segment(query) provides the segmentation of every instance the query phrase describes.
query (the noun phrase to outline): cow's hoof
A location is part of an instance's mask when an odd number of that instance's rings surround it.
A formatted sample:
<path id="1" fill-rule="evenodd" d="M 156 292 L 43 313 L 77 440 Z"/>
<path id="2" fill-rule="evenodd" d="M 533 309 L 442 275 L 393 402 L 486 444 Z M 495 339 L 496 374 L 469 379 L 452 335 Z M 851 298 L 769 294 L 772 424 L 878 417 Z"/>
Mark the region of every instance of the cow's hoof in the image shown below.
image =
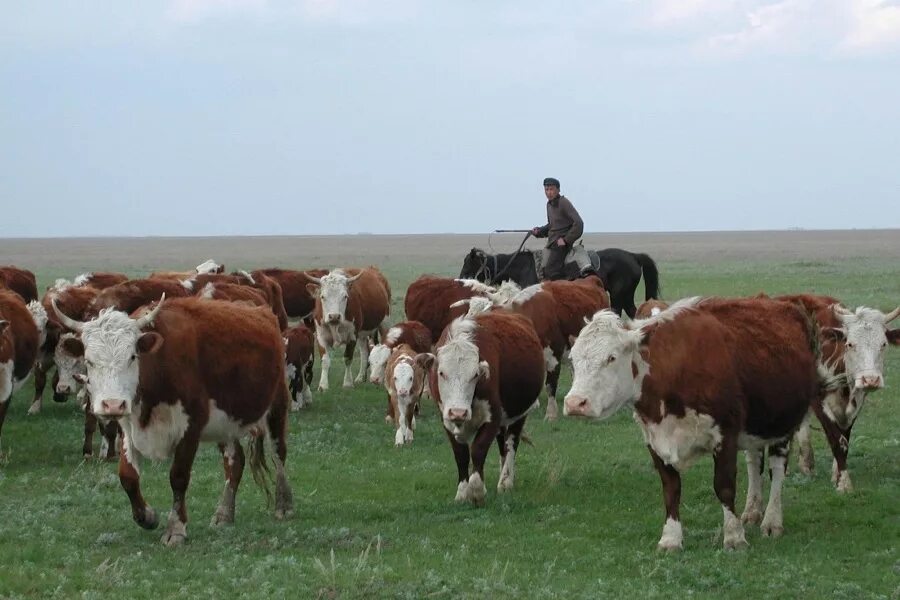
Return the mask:
<path id="1" fill-rule="evenodd" d="M 761 532 L 763 536 L 768 537 L 777 538 L 782 536 L 784 532 L 783 524 L 771 523 L 766 523 L 764 522 L 761 527 Z"/>
<path id="2" fill-rule="evenodd" d="M 234 520 L 234 510 L 219 506 L 217 509 L 211 520 L 211 526 L 216 527 L 228 524 L 233 524 Z"/>
<path id="3" fill-rule="evenodd" d="M 294 513 L 293 508 L 287 507 L 281 508 L 276 508 L 274 515 L 276 520 L 282 521 L 288 519 L 292 517 Z"/>
<path id="4" fill-rule="evenodd" d="M 729 538 L 725 538 L 723 545 L 725 550 L 733 551 L 737 551 L 746 549 L 750 546 L 743 535 L 742 535 Z"/>
<path id="5" fill-rule="evenodd" d="M 678 552 L 682 550 L 682 546 L 681 542 L 670 541 L 666 540 L 666 541 L 661 540 L 657 545 L 657 550 L 663 552 Z"/>
<path id="6" fill-rule="evenodd" d="M 456 495 L 454 499 L 455 502 L 466 502 L 468 498 L 468 492 L 467 494 L 468 486 L 468 482 L 466 481 L 459 482 Z"/>
<path id="7" fill-rule="evenodd" d="M 157 528 L 159 524 L 158 517 L 155 510 L 149 507 L 145 507 L 143 517 L 135 517 L 135 522 L 141 527 L 147 530 L 153 530 Z"/>
<path id="8" fill-rule="evenodd" d="M 745 524 L 751 524 L 755 525 L 761 523 L 763 516 L 758 508 L 746 508 L 741 517 L 741 521 Z"/>
<path id="9" fill-rule="evenodd" d="M 27 412 L 27 415 L 32 416 L 37 414 L 40 413 L 41 409 L 42 408 L 40 404 L 36 403 L 31 406 Z"/>

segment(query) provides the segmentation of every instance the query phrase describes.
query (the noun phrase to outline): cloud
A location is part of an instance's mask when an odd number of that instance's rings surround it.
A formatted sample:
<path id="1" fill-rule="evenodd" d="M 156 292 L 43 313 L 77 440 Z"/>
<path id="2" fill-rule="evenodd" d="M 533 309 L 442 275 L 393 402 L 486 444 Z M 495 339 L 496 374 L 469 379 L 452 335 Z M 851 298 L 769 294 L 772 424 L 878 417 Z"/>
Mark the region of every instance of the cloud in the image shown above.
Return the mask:
<path id="1" fill-rule="evenodd" d="M 841 43 L 841 49 L 850 52 L 868 52 L 892 46 L 896 47 L 900 46 L 900 5 L 889 3 L 883 0 L 851 0 L 850 17 L 851 26 Z"/>

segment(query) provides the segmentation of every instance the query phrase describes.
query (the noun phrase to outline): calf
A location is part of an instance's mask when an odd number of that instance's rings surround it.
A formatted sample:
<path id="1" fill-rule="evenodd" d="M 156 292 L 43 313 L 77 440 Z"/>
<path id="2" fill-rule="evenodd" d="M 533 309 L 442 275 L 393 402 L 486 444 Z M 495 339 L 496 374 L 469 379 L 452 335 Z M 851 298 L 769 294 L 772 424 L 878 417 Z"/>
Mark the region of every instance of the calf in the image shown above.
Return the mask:
<path id="1" fill-rule="evenodd" d="M 0 433 L 1 433 L 7 410 L 13 395 L 22 385 L 31 371 L 37 357 L 38 351 L 39 332 L 34 320 L 21 296 L 17 293 L 9 290 L 0 289 Z"/>
<path id="2" fill-rule="evenodd" d="M 470 317 L 456 318 L 445 330 L 438 341 L 435 354 L 419 354 L 416 362 L 429 369 L 430 388 L 441 412 L 443 425 L 453 450 L 458 470 L 456 501 L 483 505 L 485 498 L 484 463 L 492 441 L 496 439 L 501 455 L 501 471 L 497 488 L 500 493 L 513 488 L 515 473 L 515 456 L 528 412 L 538 405 L 538 397 L 544 382 L 544 359 L 541 345 L 530 322 L 523 316 L 503 311 L 493 311 Z M 474 472 L 469 476 L 470 456 Z"/>
<path id="3" fill-rule="evenodd" d="M 838 384 L 825 391 L 810 408 L 821 424 L 833 455 L 832 480 L 839 492 L 852 491 L 852 484 L 847 466 L 851 430 L 869 393 L 884 387 L 884 353 L 888 344 L 900 345 L 900 330 L 888 330 L 886 325 L 900 314 L 900 307 L 886 314 L 876 309 L 861 307 L 853 311 L 846 309 L 833 297 L 803 294 L 777 297 L 800 306 L 818 324 L 819 340 L 823 357 L 829 376 L 835 378 Z M 812 472 L 814 460 L 810 436 L 809 419 L 806 419 L 797 434 L 801 471 L 808 473 Z"/>
<path id="4" fill-rule="evenodd" d="M 369 378 L 372 383 L 381 384 L 384 379 L 385 368 L 393 349 L 402 344 L 407 344 L 418 353 L 430 352 L 432 345 L 432 339 L 430 330 L 418 321 L 403 321 L 391 327 L 384 336 L 383 343 L 371 346 L 369 355 L 370 374 Z"/>
<path id="5" fill-rule="evenodd" d="M 396 447 L 413 442 L 416 424 L 415 417 L 418 413 L 419 403 L 424 387 L 426 375 L 424 366 L 416 362 L 416 357 L 421 353 L 408 344 L 400 344 L 393 349 L 385 368 L 384 384 L 388 392 L 390 417 L 396 426 L 395 441 Z"/>
<path id="6" fill-rule="evenodd" d="M 497 290 L 474 280 L 462 280 L 423 275 L 409 285 L 405 298 L 404 305 L 407 319 L 421 322 L 430 330 L 432 340 L 437 340 L 447 325 L 454 319 L 466 313 L 466 308 L 455 304 L 459 301 L 476 296 L 484 296 Z"/>
<path id="7" fill-rule="evenodd" d="M 305 324 L 301 323 L 284 331 L 286 371 L 292 400 L 292 410 L 297 410 L 312 403 L 312 395 L 310 389 L 313 374 L 312 370 L 313 364 L 314 334 Z"/>
<path id="8" fill-rule="evenodd" d="M 64 325 L 81 334 L 81 352 L 85 357 L 92 410 L 101 418 L 116 419 L 124 432 L 119 464 L 119 478 L 131 504 L 133 520 L 142 527 L 153 530 L 158 524 L 156 513 L 145 501 L 140 491 L 139 456 L 160 459 L 173 456 L 169 477 L 175 501 L 161 542 L 170 546 L 181 544 L 187 535 L 186 493 L 199 441 L 217 442 L 223 457 L 226 485 L 211 524 L 233 523 L 236 493 L 243 472 L 244 454 L 239 440 L 252 432 L 249 463 L 257 481 L 264 476 L 264 431 L 268 433 L 276 449 L 276 517 L 283 518 L 292 510 L 291 492 L 285 476 L 287 410 L 289 401 L 285 383 L 282 338 L 275 319 L 268 310 L 231 303 L 185 298 L 164 302 L 164 295 L 152 310 L 142 310 L 136 318 L 115 309 L 104 309 L 96 319 L 84 324 L 56 311 Z"/>
<path id="9" fill-rule="evenodd" d="M 0 290 L 6 289 L 15 293 L 26 303 L 33 301 L 38 300 L 38 295 L 35 276 L 31 271 L 13 266 L 4 266 L 0 268 Z"/>
<path id="10" fill-rule="evenodd" d="M 352 387 L 351 366 L 354 349 L 359 343 L 360 369 L 355 381 L 362 382 L 367 371 L 368 351 L 367 339 L 377 331 L 383 334 L 383 323 L 390 313 L 390 286 L 382 273 L 372 266 L 364 269 L 336 269 L 321 278 L 310 277 L 309 291 L 317 297 L 314 315 L 316 336 L 322 359 L 319 391 L 328 390 L 328 375 L 331 359 L 329 354 L 332 347 L 345 345 L 344 361 L 345 365 L 343 387 Z"/>
<path id="11" fill-rule="evenodd" d="M 763 299 L 705 301 L 690 298 L 647 320 L 625 323 L 613 313 L 601 310 L 586 326 L 570 351 L 576 377 L 563 409 L 569 415 L 606 419 L 625 405 L 631 405 L 662 482 L 667 518 L 658 547 L 667 550 L 681 549 L 683 536 L 679 514 L 681 474 L 698 455 L 714 454 L 714 490 L 723 507 L 725 549 L 746 546 L 743 524 L 735 515 L 736 455 L 739 448 L 747 449 L 749 487 L 743 520 L 752 523 L 760 518 L 761 498 L 760 460 L 763 447 L 769 446 L 772 481 L 769 503 L 762 521 L 762 534 L 777 536 L 783 532 L 781 488 L 784 477 L 788 440 L 800 424 L 821 383 L 818 372 L 815 335 L 805 315 L 792 304 Z"/>

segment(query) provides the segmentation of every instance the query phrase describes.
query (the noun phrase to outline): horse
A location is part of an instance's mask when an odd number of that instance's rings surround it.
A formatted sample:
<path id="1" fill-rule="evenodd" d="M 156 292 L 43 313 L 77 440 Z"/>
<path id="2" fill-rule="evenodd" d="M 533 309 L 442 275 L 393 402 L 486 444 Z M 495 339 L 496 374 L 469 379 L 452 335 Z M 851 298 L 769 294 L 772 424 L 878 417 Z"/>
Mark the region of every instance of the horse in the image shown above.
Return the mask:
<path id="1" fill-rule="evenodd" d="M 620 315 L 624 312 L 632 319 L 635 315 L 634 294 L 642 275 L 645 280 L 646 300 L 658 299 L 660 291 L 657 266 L 649 254 L 635 253 L 617 248 L 608 248 L 597 251 L 589 251 L 595 272 L 600 278 L 609 294 L 611 307 Z M 473 248 L 465 257 L 459 278 L 474 279 L 490 284 L 497 284 L 511 279 L 523 288 L 540 282 L 534 255 L 531 250 L 522 250 L 514 254 L 488 254 L 480 248 Z M 574 279 L 582 275 L 574 263 L 566 263 L 565 272 L 567 278 Z"/>

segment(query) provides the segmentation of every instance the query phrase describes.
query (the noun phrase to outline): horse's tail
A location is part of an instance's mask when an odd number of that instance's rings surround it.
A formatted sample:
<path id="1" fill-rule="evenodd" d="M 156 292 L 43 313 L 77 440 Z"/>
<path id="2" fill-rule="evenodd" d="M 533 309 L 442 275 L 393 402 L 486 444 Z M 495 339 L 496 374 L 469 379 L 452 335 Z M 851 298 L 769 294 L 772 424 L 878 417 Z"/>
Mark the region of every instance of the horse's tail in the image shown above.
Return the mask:
<path id="1" fill-rule="evenodd" d="M 661 289 L 659 285 L 659 279 L 658 270 L 656 264 L 649 255 L 641 253 L 633 253 L 636 259 L 641 266 L 645 282 L 645 300 L 658 299 L 660 296 Z"/>

